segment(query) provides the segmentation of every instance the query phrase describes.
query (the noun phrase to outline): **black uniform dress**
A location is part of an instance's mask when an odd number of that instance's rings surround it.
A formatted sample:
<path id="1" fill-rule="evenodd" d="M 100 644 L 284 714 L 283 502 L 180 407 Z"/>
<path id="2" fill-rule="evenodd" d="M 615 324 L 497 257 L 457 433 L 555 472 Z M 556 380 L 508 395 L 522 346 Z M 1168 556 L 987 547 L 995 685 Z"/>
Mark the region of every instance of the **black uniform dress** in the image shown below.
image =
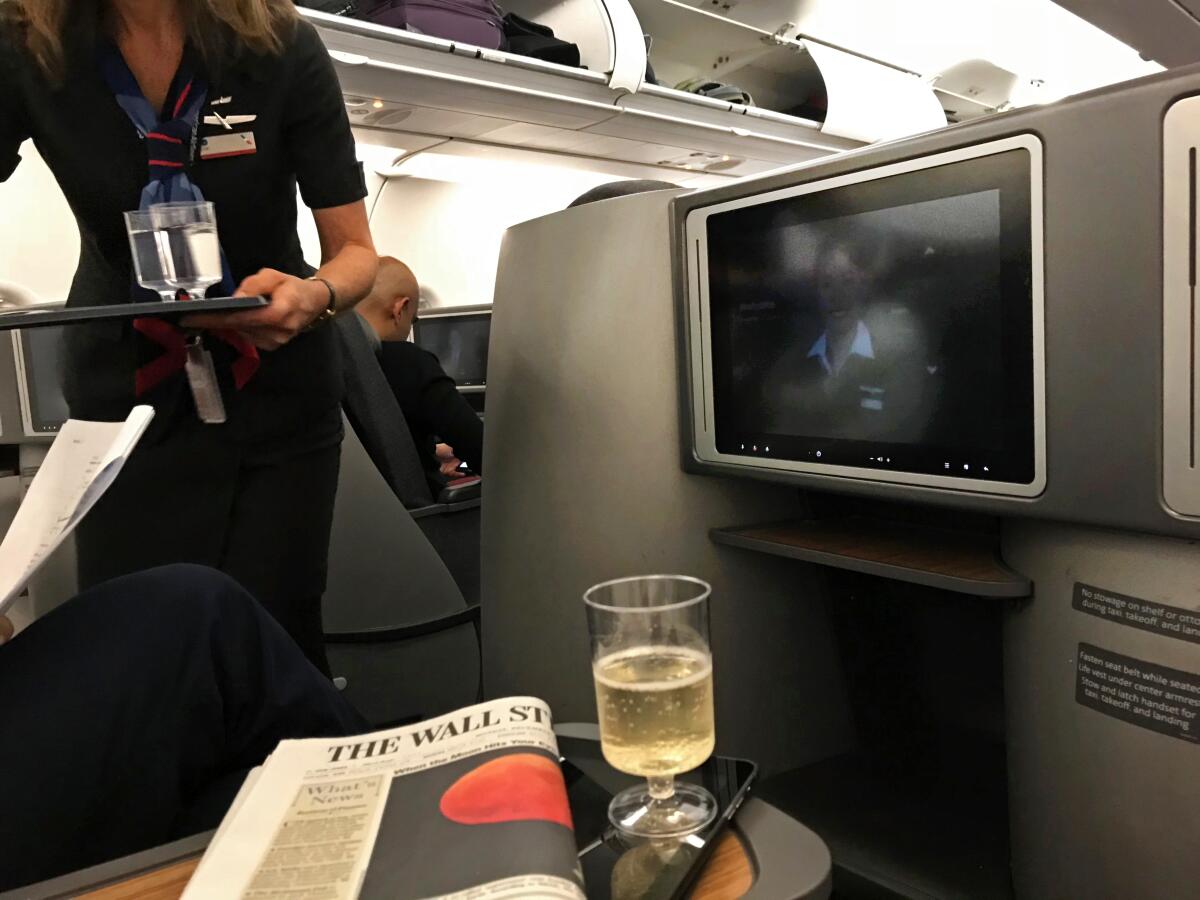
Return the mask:
<path id="1" fill-rule="evenodd" d="M 229 420 L 221 426 L 199 423 L 184 375 L 179 372 L 139 398 L 135 396 L 135 371 L 162 351 L 127 324 L 101 323 L 67 329 L 63 388 L 73 417 L 100 420 L 121 420 L 138 401 L 156 407 L 155 421 L 115 485 L 80 526 L 77 540 L 81 589 L 132 571 L 175 562 L 205 563 L 231 574 L 266 606 L 320 668 L 327 670 L 321 636 L 320 598 L 324 588 L 341 435 L 339 358 L 331 329 L 324 327 L 302 334 L 280 350 L 264 352 L 256 375 L 238 391 L 228 369 L 235 356 L 230 346 L 210 337 Z M 235 128 L 254 132 L 256 154 L 204 159 L 194 155 L 186 172 L 215 206 L 221 240 L 235 283 L 267 266 L 298 276 L 309 276 L 296 231 L 296 187 L 314 210 L 360 201 L 367 194 L 339 86 L 329 57 L 312 26 L 300 22 L 277 57 L 233 50 L 206 66 L 186 51 L 210 84 L 197 139 L 227 133 L 220 124 L 203 123 L 203 116 L 255 116 Z M 0 26 L 0 182 L 10 177 L 19 161 L 18 146 L 29 136 L 53 172 L 78 221 L 82 246 L 68 305 L 123 303 L 131 298 L 131 258 L 122 212 L 135 209 L 148 178 L 147 150 L 101 75 L 95 38 L 69 37 L 67 70 L 61 84 L 50 84 L 24 49 L 15 26 Z"/>

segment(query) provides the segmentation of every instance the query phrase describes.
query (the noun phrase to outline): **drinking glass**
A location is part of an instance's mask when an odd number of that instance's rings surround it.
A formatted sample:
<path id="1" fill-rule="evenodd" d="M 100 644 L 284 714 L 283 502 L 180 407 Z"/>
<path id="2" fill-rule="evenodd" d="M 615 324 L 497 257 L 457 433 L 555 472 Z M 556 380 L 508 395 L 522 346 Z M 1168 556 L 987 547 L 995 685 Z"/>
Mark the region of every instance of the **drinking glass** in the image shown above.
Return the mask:
<path id="1" fill-rule="evenodd" d="M 141 286 L 158 293 L 164 301 L 176 300 L 176 290 L 171 285 L 168 277 L 170 250 L 167 237 L 156 229 L 148 211 L 124 212 L 136 279 Z"/>
<path id="2" fill-rule="evenodd" d="M 625 773 L 645 777 L 648 781 L 617 794 L 609 806 L 609 819 L 619 831 L 640 838 L 680 837 L 701 830 L 715 818 L 718 806 L 710 793 L 697 785 L 675 782 L 675 776 L 699 767 L 712 753 L 715 742 L 711 654 L 708 635 L 708 599 L 712 589 L 706 582 L 686 576 L 658 575 L 619 579 L 594 586 L 584 594 L 591 644 L 602 753 L 611 766 Z"/>
<path id="3" fill-rule="evenodd" d="M 158 292 L 164 300 L 175 300 L 181 290 L 189 295 L 202 295 L 207 288 L 221 280 L 222 274 L 219 240 L 213 204 L 201 201 L 156 204 L 144 211 L 128 212 L 125 216 L 137 279 L 142 286 Z"/>
<path id="4" fill-rule="evenodd" d="M 222 281 L 221 253 L 214 206 L 211 202 L 199 201 L 152 204 L 149 209 L 151 219 L 156 229 L 167 236 L 167 244 L 170 250 L 171 271 L 169 277 L 172 286 L 190 295 L 201 296 L 212 285 Z"/>

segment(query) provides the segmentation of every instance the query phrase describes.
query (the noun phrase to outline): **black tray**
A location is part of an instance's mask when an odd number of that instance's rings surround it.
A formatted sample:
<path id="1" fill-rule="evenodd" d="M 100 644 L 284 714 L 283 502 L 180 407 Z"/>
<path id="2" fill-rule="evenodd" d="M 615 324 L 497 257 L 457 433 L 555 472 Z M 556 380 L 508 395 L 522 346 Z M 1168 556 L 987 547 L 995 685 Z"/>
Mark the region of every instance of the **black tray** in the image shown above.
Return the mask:
<path id="1" fill-rule="evenodd" d="M 261 296 L 249 296 L 180 301 L 163 301 L 63 308 L 26 308 L 0 312 L 0 331 L 77 324 L 106 320 L 122 320 L 138 318 L 151 318 L 172 319 L 194 314 L 227 312 L 257 309 L 268 305 L 268 300 Z"/>

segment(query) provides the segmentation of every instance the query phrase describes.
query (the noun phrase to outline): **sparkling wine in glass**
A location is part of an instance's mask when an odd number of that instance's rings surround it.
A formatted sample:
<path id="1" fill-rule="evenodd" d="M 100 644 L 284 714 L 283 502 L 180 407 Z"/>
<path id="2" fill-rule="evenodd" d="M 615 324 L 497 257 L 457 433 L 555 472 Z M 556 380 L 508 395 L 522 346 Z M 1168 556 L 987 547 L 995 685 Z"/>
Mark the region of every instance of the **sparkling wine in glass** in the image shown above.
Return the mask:
<path id="1" fill-rule="evenodd" d="M 705 582 L 684 576 L 647 576 L 610 581 L 591 588 L 584 595 L 592 646 L 592 661 L 603 755 L 616 770 L 647 778 L 647 783 L 621 792 L 610 803 L 609 817 L 615 827 L 626 834 L 646 838 L 680 837 L 701 830 L 715 818 L 718 806 L 710 793 L 696 785 L 675 782 L 675 776 L 699 767 L 712 754 L 715 742 L 711 653 L 708 638 L 708 600 L 711 589 Z"/>

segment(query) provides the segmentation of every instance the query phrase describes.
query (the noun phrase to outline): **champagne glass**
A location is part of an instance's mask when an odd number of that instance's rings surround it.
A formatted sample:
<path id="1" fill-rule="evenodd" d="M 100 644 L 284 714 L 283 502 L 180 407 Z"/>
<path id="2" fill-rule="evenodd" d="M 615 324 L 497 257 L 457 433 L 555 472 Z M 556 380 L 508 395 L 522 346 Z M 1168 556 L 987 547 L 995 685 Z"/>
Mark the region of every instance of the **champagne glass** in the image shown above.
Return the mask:
<path id="1" fill-rule="evenodd" d="M 603 756 L 615 769 L 646 778 L 647 782 L 618 793 L 609 806 L 609 819 L 619 831 L 638 838 L 673 838 L 695 833 L 714 821 L 718 807 L 712 795 L 700 786 L 675 782 L 675 776 L 699 767 L 712 753 L 715 742 L 711 654 L 708 635 L 708 599 L 712 589 L 704 581 L 684 576 L 658 575 L 620 579 L 593 586 L 585 594 Z"/>

